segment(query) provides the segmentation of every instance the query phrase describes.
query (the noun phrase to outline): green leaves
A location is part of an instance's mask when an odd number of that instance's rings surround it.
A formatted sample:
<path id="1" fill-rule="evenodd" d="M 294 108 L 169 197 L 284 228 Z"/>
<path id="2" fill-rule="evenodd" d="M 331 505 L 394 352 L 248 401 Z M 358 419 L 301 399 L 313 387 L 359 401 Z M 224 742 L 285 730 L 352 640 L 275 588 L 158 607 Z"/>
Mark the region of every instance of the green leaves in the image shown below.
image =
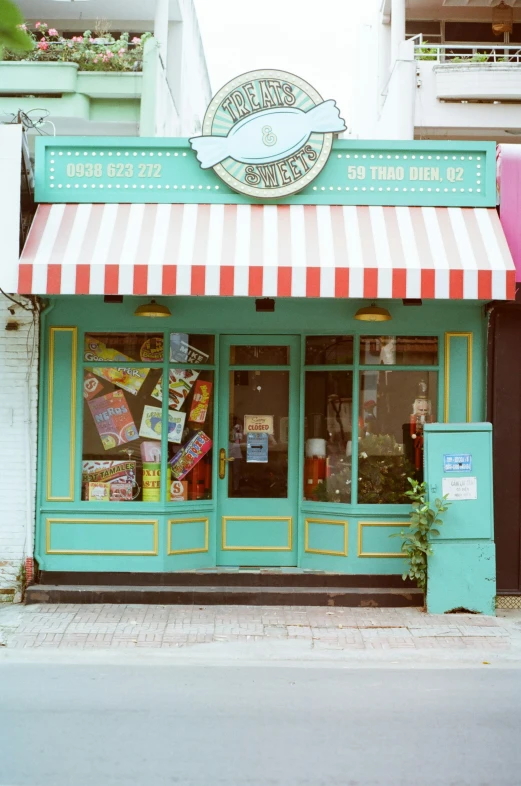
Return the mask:
<path id="1" fill-rule="evenodd" d="M 449 505 L 446 501 L 446 495 L 442 499 L 436 498 L 433 509 L 428 500 L 427 485 L 408 478 L 411 489 L 404 494 L 411 500 L 410 521 L 408 531 L 403 530 L 399 533 L 394 533 L 389 537 L 402 537 L 401 550 L 409 561 L 409 570 L 401 576 L 403 580 L 409 578 L 416 582 L 417 586 L 425 591 L 427 583 L 428 556 L 432 554 L 431 538 L 440 536 L 440 531 L 435 527 L 443 524 L 439 516 L 447 511 Z"/>
<path id="2" fill-rule="evenodd" d="M 20 27 L 23 23 L 23 18 L 17 6 L 9 0 L 0 0 L 0 52 L 5 48 L 15 52 L 27 52 L 32 50 L 34 45 L 30 36 Z"/>

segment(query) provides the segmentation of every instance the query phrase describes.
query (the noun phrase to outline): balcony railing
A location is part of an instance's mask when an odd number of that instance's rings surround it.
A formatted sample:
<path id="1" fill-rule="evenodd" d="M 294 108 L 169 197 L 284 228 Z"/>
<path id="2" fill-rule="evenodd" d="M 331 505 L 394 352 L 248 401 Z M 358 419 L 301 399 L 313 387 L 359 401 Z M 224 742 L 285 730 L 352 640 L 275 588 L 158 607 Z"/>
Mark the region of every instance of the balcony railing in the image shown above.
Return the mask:
<path id="1" fill-rule="evenodd" d="M 408 40 L 414 41 L 414 54 L 416 60 L 427 61 L 440 64 L 468 65 L 491 64 L 509 65 L 521 65 L 521 44 L 509 45 L 505 44 L 497 45 L 469 42 L 454 44 L 431 44 L 420 35 Z"/>

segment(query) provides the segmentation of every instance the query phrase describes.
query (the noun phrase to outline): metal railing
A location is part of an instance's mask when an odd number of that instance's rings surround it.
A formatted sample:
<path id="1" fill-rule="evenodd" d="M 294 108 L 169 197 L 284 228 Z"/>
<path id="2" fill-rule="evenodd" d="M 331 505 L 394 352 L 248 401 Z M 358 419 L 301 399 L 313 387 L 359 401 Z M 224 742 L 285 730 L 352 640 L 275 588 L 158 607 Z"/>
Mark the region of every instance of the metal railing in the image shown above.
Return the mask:
<path id="1" fill-rule="evenodd" d="M 456 65 L 467 64 L 477 65 L 482 64 L 514 64 L 521 65 L 521 48 L 519 44 L 513 45 L 507 44 L 495 45 L 483 43 L 467 42 L 455 44 L 431 44 L 428 40 L 424 40 L 421 33 L 408 40 L 414 42 L 415 60 L 429 61 L 441 64 L 452 64 Z"/>

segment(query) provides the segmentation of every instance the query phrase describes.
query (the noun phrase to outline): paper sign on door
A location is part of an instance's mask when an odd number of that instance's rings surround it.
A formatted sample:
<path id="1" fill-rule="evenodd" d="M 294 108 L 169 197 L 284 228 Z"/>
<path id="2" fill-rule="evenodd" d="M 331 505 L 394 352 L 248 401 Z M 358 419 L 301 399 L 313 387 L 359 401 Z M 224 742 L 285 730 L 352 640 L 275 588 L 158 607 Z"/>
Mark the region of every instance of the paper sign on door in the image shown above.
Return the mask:
<path id="1" fill-rule="evenodd" d="M 274 419 L 272 415 L 244 415 L 244 431 L 246 434 L 251 433 L 255 434 L 262 433 L 273 435 L 274 433 Z"/>
<path id="2" fill-rule="evenodd" d="M 469 500 L 477 500 L 477 477 L 464 477 L 452 478 L 442 478 L 442 492 L 443 496 L 447 495 L 447 499 L 456 501 Z"/>
<path id="3" fill-rule="evenodd" d="M 247 433 L 247 463 L 268 463 L 268 442 L 269 438 L 267 433 L 263 432 L 259 433 Z"/>

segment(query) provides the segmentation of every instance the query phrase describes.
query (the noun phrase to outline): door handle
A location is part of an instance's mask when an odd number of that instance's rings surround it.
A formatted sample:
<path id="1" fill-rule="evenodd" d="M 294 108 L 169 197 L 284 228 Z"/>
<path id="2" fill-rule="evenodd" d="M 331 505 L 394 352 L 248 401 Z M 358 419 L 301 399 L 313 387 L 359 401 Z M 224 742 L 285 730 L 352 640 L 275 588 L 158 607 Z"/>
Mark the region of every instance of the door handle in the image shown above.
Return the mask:
<path id="1" fill-rule="evenodd" d="M 222 447 L 219 452 L 219 477 L 221 480 L 225 478 L 226 472 L 226 463 L 229 462 L 234 461 L 234 457 L 226 457 L 226 450 Z"/>

